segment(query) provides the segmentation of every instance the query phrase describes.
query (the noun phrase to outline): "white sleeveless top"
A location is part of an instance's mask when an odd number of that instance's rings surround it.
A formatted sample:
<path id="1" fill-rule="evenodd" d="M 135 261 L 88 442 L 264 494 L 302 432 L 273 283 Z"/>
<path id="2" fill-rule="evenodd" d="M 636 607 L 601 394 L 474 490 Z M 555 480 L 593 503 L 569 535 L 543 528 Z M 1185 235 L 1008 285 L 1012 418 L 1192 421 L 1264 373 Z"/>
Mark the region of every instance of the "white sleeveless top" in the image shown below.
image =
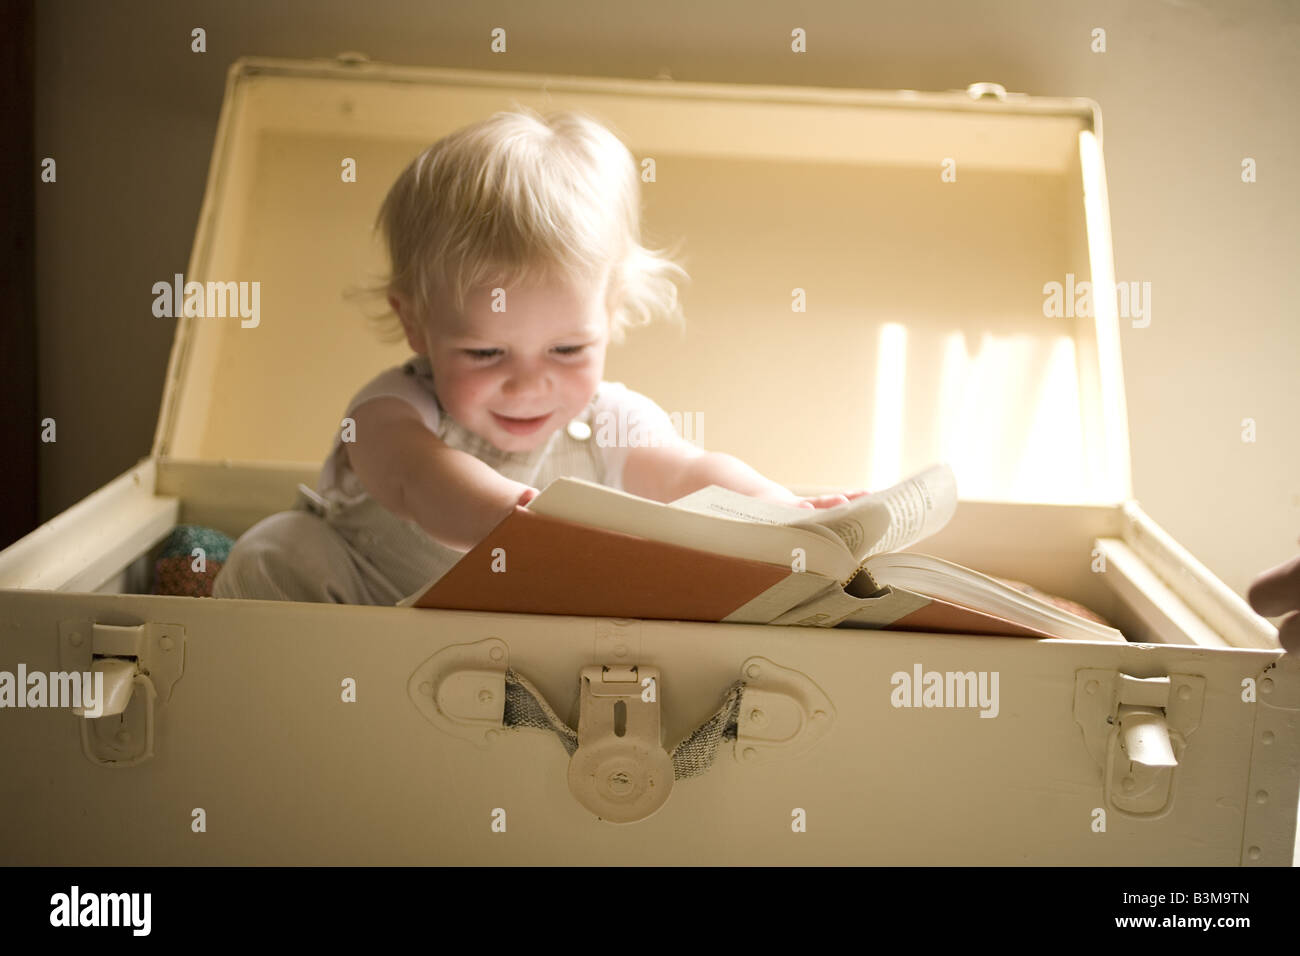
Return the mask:
<path id="1" fill-rule="evenodd" d="M 534 451 L 504 452 L 452 419 L 437 401 L 428 357 L 419 355 L 378 375 L 355 395 L 341 417 L 348 418 L 362 403 L 378 397 L 397 397 L 414 406 L 428 429 L 449 446 L 473 455 L 506 477 L 542 490 L 556 477 L 571 476 L 622 490 L 623 470 L 630 447 L 628 441 L 600 441 L 605 434 L 638 434 L 637 444 L 679 441 L 669 416 L 650 399 L 618 382 L 602 382 L 585 410 Z M 351 467 L 339 433 L 322 468 L 314 495 L 303 485 L 297 506 L 321 514 L 348 543 L 375 604 L 394 604 L 442 576 L 465 553 L 436 542 L 415 522 L 397 517 L 369 496 Z"/>

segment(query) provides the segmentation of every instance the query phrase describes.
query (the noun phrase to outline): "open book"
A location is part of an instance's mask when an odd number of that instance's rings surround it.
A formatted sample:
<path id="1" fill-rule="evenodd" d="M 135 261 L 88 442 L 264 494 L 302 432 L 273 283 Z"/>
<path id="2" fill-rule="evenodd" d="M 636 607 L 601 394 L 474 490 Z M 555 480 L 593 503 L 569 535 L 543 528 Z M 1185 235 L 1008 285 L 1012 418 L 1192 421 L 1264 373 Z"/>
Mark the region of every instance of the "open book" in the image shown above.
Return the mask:
<path id="1" fill-rule="evenodd" d="M 956 481 L 948 465 L 936 465 L 886 490 L 828 509 L 797 508 L 760 500 L 712 485 L 666 505 L 580 479 L 557 478 L 527 505 L 517 507 L 445 574 L 400 604 L 424 608 L 830 627 L 834 626 L 1123 642 L 1120 632 L 1055 607 L 972 570 L 932 557 L 901 551 L 942 529 L 957 509 Z"/>

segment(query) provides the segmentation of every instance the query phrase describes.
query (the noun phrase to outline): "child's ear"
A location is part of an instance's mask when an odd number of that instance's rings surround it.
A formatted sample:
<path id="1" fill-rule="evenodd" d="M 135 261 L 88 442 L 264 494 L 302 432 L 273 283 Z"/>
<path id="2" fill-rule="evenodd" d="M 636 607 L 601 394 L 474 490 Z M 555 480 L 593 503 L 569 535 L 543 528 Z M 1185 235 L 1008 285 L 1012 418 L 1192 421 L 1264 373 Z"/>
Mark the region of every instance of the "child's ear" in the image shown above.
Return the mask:
<path id="1" fill-rule="evenodd" d="M 390 306 L 400 319 L 407 341 L 413 352 L 420 354 L 427 354 L 427 344 L 424 338 L 423 330 L 415 318 L 414 311 L 404 299 L 391 293 L 387 298 Z"/>

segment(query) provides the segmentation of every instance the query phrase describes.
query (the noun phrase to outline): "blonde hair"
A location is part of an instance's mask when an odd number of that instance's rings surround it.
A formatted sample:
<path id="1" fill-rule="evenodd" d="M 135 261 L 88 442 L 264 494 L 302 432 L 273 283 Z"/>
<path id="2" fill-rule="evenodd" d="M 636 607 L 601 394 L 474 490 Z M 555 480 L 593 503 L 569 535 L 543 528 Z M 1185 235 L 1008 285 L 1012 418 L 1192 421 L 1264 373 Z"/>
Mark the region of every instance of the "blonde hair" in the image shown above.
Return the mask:
<path id="1" fill-rule="evenodd" d="M 410 304 L 421 322 L 446 303 L 460 315 L 471 290 L 553 278 L 592 280 L 610 270 L 605 294 L 612 343 L 624 342 L 625 329 L 662 319 L 684 323 L 676 282 L 689 276 L 668 250 L 650 249 L 641 244 L 641 198 L 637 163 L 620 139 L 594 118 L 571 109 L 543 116 L 524 106 L 451 133 L 422 151 L 397 178 L 383 202 L 376 223 L 386 245 L 390 270 L 376 291 Z M 400 322 L 392 309 L 369 320 L 382 339 L 395 342 L 403 337 Z"/>

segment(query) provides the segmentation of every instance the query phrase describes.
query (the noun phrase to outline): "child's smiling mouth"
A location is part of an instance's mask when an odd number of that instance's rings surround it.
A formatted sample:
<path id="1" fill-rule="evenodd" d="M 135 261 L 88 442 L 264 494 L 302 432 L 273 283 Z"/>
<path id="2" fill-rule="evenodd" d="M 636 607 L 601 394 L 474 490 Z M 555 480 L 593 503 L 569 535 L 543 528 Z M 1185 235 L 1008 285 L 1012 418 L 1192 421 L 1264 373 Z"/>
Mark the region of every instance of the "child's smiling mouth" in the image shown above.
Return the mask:
<path id="1" fill-rule="evenodd" d="M 552 413 L 530 418 L 512 418 L 492 412 L 493 417 L 501 427 L 513 434 L 528 434 L 540 427 L 551 417 Z"/>

